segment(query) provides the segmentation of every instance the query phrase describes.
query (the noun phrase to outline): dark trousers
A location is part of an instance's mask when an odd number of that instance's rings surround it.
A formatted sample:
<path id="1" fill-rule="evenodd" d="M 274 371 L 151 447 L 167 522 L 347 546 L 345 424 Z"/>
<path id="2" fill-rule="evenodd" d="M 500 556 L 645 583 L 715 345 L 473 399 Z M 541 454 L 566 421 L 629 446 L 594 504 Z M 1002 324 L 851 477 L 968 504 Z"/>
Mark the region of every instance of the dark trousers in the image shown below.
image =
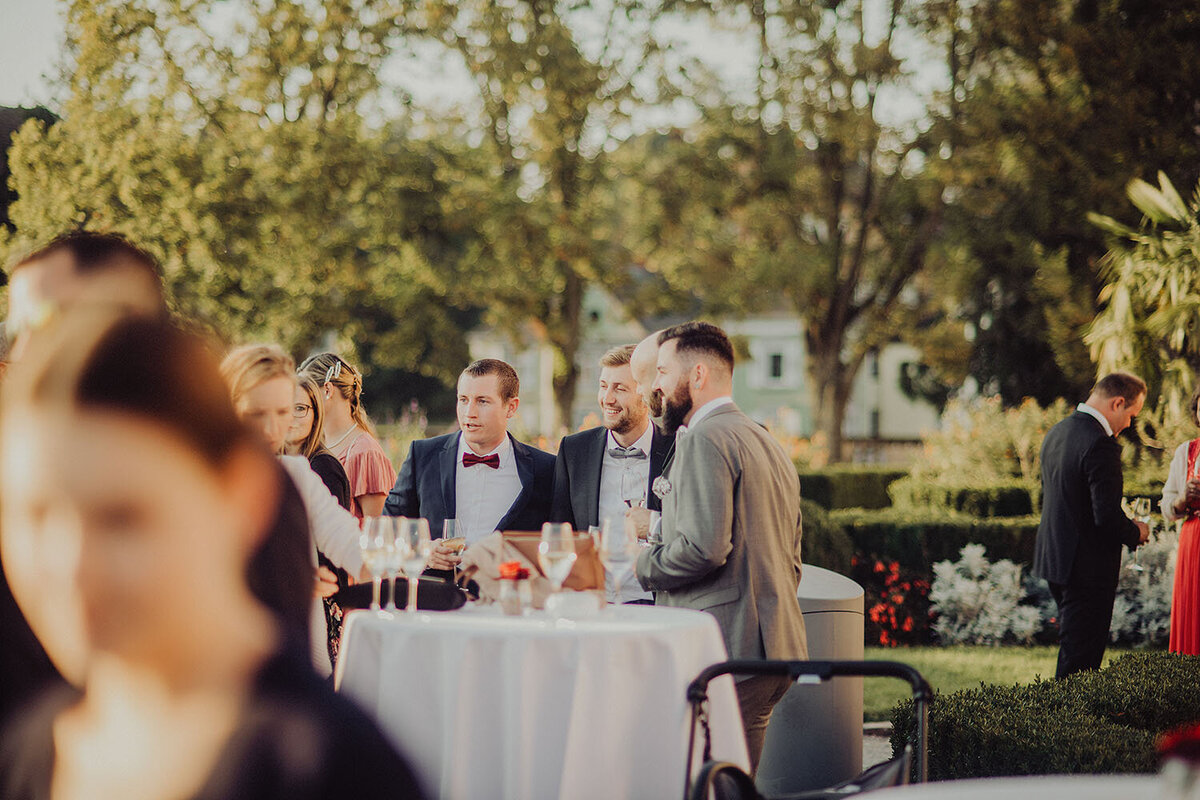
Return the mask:
<path id="1" fill-rule="evenodd" d="M 752 777 L 756 771 L 761 755 L 765 739 L 765 733 L 774 707 L 782 698 L 792 684 L 792 679 L 785 675 L 761 675 L 743 679 L 736 682 L 736 690 L 749 753 Z"/>
<path id="2" fill-rule="evenodd" d="M 1060 647 L 1055 678 L 1062 678 L 1074 673 L 1086 670 L 1095 670 L 1100 668 L 1108 641 L 1116 590 L 1116 586 L 1084 586 L 1047 582 L 1059 610 Z"/>

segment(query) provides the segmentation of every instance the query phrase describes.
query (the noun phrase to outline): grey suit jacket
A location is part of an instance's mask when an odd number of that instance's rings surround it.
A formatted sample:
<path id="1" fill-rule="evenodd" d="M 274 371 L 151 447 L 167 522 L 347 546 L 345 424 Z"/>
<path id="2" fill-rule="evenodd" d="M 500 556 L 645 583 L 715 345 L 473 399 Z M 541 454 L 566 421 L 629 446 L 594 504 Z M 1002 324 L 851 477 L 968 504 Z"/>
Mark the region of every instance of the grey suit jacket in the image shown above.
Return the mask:
<path id="1" fill-rule="evenodd" d="M 662 502 L 662 543 L 640 553 L 635 574 L 646 589 L 656 591 L 657 604 L 703 610 L 717 617 L 730 659 L 807 659 L 805 627 L 796 595 L 801 572 L 800 551 L 801 522 L 798 473 L 780 446 L 767 432 L 732 404 L 720 406 L 676 438 L 676 454 L 664 478 L 669 487 Z"/>

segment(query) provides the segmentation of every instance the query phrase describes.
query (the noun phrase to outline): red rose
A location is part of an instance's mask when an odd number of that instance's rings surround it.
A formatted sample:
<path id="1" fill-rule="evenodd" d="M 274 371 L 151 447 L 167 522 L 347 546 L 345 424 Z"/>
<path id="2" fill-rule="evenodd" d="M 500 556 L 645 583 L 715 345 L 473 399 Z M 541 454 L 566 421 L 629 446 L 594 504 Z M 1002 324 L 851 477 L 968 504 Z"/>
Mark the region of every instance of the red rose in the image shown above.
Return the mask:
<path id="1" fill-rule="evenodd" d="M 525 573 L 524 577 L 528 578 L 528 570 L 522 567 L 519 561 L 502 562 L 499 566 L 499 577 L 503 580 L 514 580 L 519 578 L 521 571 Z"/>

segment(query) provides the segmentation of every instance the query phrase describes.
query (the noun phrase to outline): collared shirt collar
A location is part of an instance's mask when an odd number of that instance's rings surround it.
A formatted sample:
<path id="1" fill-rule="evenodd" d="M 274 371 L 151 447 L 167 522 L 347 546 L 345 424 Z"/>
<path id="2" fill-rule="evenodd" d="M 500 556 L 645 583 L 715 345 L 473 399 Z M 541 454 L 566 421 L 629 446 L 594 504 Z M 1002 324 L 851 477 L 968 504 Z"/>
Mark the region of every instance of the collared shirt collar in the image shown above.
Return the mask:
<path id="1" fill-rule="evenodd" d="M 1108 436 L 1112 437 L 1114 434 L 1110 424 L 1106 417 L 1098 410 L 1086 403 L 1079 403 L 1076 410 L 1090 415 L 1099 421 Z"/>
<path id="2" fill-rule="evenodd" d="M 653 424 L 647 421 L 646 429 L 640 437 L 631 445 L 640 449 L 648 456 L 650 455 L 653 436 Z M 616 447 L 622 447 L 615 438 L 613 433 L 610 429 L 607 433 L 606 447 L 606 451 Z"/>
<path id="3" fill-rule="evenodd" d="M 684 432 L 696 426 L 700 421 L 718 408 L 725 405 L 734 403 L 731 396 L 722 396 L 709 401 L 699 408 L 695 410 L 689 422 L 685 425 L 680 427 L 679 431 Z"/>
<path id="4" fill-rule="evenodd" d="M 495 453 L 499 455 L 500 462 L 499 466 L 501 469 L 512 463 L 514 458 L 512 443 L 510 437 L 506 434 L 500 444 L 490 452 L 477 455 L 486 456 Z M 461 464 L 463 454 L 469 451 L 474 453 L 467 444 L 464 437 L 460 433 L 458 447 L 458 462 Z"/>

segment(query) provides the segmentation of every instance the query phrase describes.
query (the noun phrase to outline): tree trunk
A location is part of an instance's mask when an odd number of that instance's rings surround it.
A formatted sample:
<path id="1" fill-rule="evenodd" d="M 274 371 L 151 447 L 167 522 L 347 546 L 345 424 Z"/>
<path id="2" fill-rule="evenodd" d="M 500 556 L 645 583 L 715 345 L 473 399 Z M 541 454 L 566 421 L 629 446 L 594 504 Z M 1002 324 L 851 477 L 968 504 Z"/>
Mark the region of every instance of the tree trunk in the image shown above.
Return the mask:
<path id="1" fill-rule="evenodd" d="M 844 443 L 844 425 L 847 407 L 857 367 L 845 364 L 840 357 L 840 346 L 815 348 L 810 344 L 812 397 L 814 402 L 814 432 L 824 436 L 828 449 L 830 463 L 840 463 L 845 460 Z"/>
<path id="2" fill-rule="evenodd" d="M 584 279 L 567 266 L 566 271 L 566 287 L 560 298 L 555 329 L 551 331 L 550 340 L 555 351 L 556 363 L 552 381 L 556 410 L 556 430 L 542 433 L 559 434 L 572 428 L 571 416 L 579 373 L 577 358 L 580 344 L 583 297 L 586 286 Z"/>

